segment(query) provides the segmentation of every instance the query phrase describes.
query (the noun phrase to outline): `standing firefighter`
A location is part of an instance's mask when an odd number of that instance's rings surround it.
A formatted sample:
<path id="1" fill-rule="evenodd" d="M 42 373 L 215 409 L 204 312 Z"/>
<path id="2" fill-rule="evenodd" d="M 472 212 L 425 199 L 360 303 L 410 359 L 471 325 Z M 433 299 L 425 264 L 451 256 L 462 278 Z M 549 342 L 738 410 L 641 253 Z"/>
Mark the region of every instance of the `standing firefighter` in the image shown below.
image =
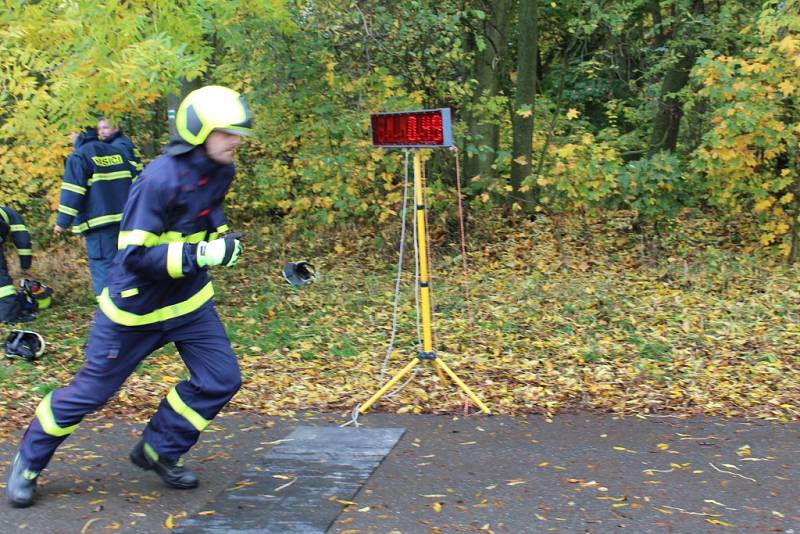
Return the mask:
<path id="1" fill-rule="evenodd" d="M 117 242 L 122 212 L 127 198 L 133 175 L 133 168 L 119 149 L 98 140 L 97 129 L 88 128 L 74 140 L 75 150 L 66 160 L 57 218 L 54 233 L 59 234 L 71 226 L 73 233 L 85 235 L 90 272 L 95 293 L 97 296 L 105 285 L 107 276 L 117 250 Z"/>
<path id="2" fill-rule="evenodd" d="M 141 162 L 141 153 L 127 136 L 123 132 L 121 129 L 115 126 L 105 117 L 101 117 L 98 121 L 97 129 L 100 140 L 113 146 L 119 149 L 128 161 L 133 170 L 134 180 L 142 170 L 143 166 Z"/>
<path id="3" fill-rule="evenodd" d="M 12 208 L 5 206 L 0 206 L 0 322 L 14 322 L 25 317 L 20 317 L 21 311 L 21 303 L 12 279 L 9 274 L 5 253 L 5 244 L 10 237 L 17 249 L 20 265 L 24 278 L 32 278 L 29 272 L 32 262 L 31 237 L 21 216 Z"/>
<path id="4" fill-rule="evenodd" d="M 147 166 L 131 189 L 122 220 L 118 251 L 106 285 L 99 297 L 99 305 L 85 350 L 86 363 L 67 387 L 48 393 L 38 406 L 35 417 L 24 435 L 8 477 L 7 496 L 13 507 L 31 506 L 38 475 L 46 466 L 59 444 L 76 429 L 85 415 L 103 406 L 147 355 L 173 341 L 192 377 L 170 389 L 130 454 L 131 461 L 141 468 L 154 471 L 170 486 L 183 489 L 196 488 L 199 478 L 180 459 L 197 441 L 201 432 L 240 388 L 240 369 L 214 305 L 214 291 L 207 272 L 209 267 L 234 265 L 243 249 L 235 233 L 220 237 L 228 229 L 221 205 L 234 177 L 233 155 L 243 136 L 251 134 L 251 115 L 242 96 L 230 89 L 208 85 L 189 94 L 180 105 L 175 123 L 180 137 L 168 145 L 166 153 Z"/>

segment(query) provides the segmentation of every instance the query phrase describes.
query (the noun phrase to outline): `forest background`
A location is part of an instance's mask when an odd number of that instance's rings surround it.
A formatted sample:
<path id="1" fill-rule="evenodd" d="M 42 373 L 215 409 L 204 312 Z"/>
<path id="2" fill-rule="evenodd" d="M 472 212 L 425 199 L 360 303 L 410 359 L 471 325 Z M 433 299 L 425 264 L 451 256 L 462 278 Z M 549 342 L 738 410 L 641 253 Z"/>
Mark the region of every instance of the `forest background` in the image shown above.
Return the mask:
<path id="1" fill-rule="evenodd" d="M 371 147 L 370 112 L 450 107 L 454 118 L 455 148 L 425 153 L 433 265 L 437 351 L 494 411 L 549 414 L 578 407 L 626 413 L 708 413 L 794 419 L 800 414 L 800 333 L 797 259 L 800 252 L 800 94 L 800 1 L 625 0 L 548 2 L 535 0 L 287 1 L 122 0 L 102 2 L 2 0 L 0 28 L 0 196 L 24 215 L 36 241 L 34 271 L 57 291 L 56 305 L 33 324 L 49 341 L 48 351 L 37 364 L 7 360 L 0 367 L 0 413 L 10 426 L 30 416 L 40 395 L 65 382 L 82 360 L 81 349 L 93 310 L 81 241 L 51 236 L 69 133 L 105 115 L 120 124 L 151 161 L 169 138 L 168 109 L 193 87 L 215 83 L 245 92 L 256 118 L 254 135 L 239 152 L 237 179 L 226 208 L 231 221 L 248 232 L 248 251 L 237 269 L 218 274 L 218 303 L 242 363 L 246 383 L 234 406 L 273 414 L 306 409 L 350 409 L 414 354 L 417 339 L 412 266 L 395 289 L 405 177 L 404 154 Z M 155 405 L 169 386 L 187 375 L 169 347 L 143 364 L 109 409 L 139 415 Z M 469 409 L 460 392 L 421 366 L 406 386 L 384 399 L 382 409 L 447 412 Z M 310 259 L 323 273 L 317 284 L 297 293 L 278 279 L 283 260 Z M 405 246 L 406 266 L 413 265 L 413 243 Z M 466 215 L 459 214 L 459 190 Z"/>

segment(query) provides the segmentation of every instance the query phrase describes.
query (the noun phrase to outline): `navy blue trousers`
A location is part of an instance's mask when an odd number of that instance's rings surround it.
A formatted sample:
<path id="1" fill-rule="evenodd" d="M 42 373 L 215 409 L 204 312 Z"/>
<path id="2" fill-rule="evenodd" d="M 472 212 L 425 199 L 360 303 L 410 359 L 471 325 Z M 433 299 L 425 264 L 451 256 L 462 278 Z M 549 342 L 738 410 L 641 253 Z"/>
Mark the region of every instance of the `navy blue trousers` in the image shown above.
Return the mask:
<path id="1" fill-rule="evenodd" d="M 99 295 L 105 286 L 106 279 L 111 267 L 118 248 L 119 224 L 114 224 L 96 229 L 90 230 L 85 233 L 86 246 L 90 273 L 95 295 Z"/>
<path id="2" fill-rule="evenodd" d="M 113 395 L 147 355 L 172 341 L 190 372 L 190 379 L 179 383 L 169 391 L 143 432 L 143 439 L 164 459 L 173 460 L 186 453 L 197 441 L 200 433 L 239 389 L 241 382 L 240 368 L 212 301 L 192 314 L 153 325 L 137 327 L 125 327 L 112 322 L 98 309 L 85 349 L 86 362 L 69 385 L 47 394 L 36 410 L 36 416 L 21 439 L 20 456 L 29 469 L 39 471 L 46 466 L 57 448 L 77 427 L 83 417 L 101 407 Z"/>

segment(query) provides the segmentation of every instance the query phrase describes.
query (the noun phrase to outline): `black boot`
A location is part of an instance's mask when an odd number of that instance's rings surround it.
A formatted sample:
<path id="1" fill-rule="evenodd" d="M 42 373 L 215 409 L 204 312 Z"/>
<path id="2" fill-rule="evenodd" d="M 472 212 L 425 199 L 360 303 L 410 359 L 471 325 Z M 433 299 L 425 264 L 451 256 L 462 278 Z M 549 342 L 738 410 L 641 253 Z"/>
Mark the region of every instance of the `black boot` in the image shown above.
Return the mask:
<path id="1" fill-rule="evenodd" d="M 33 503 L 37 482 L 38 472 L 30 470 L 23 463 L 18 453 L 11 467 L 9 473 L 6 490 L 7 499 L 12 507 L 19 508 L 30 507 Z"/>
<path id="2" fill-rule="evenodd" d="M 131 461 L 137 466 L 146 470 L 153 470 L 169 485 L 175 488 L 182 489 L 192 489 L 198 487 L 198 478 L 196 474 L 185 467 L 182 458 L 173 461 L 169 461 L 159 457 L 158 453 L 142 440 L 140 440 L 131 452 L 129 456 Z"/>

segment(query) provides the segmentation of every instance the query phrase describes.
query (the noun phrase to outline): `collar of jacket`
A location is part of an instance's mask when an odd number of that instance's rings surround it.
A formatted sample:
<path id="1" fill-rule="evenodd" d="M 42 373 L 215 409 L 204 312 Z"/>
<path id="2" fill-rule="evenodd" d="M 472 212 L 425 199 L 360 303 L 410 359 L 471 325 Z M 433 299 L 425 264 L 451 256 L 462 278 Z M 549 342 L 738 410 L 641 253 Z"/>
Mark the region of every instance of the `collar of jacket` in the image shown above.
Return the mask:
<path id="1" fill-rule="evenodd" d="M 74 144 L 74 148 L 79 148 L 83 145 L 89 142 L 98 140 L 98 136 L 96 128 L 88 128 L 80 133 L 76 139 Z"/>
<path id="2" fill-rule="evenodd" d="M 178 155 L 178 158 L 184 161 L 192 168 L 196 171 L 202 174 L 207 174 L 214 173 L 228 166 L 233 168 L 233 164 L 223 164 L 213 160 L 208 157 L 204 147 L 202 146 L 193 147 L 191 151 Z"/>
<path id="3" fill-rule="evenodd" d="M 102 141 L 110 144 L 114 141 L 119 138 L 124 137 L 124 134 L 122 130 L 118 130 L 107 137 Z"/>

